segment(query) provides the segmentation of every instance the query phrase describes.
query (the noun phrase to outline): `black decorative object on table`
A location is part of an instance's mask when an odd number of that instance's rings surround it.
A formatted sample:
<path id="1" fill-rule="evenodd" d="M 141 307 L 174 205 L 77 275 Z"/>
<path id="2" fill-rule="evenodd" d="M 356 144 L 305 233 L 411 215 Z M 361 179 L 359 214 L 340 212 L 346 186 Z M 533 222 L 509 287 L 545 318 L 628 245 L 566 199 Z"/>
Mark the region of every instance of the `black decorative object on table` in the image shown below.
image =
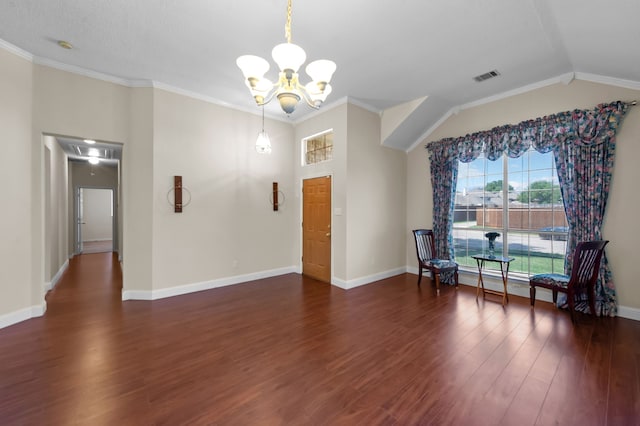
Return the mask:
<path id="1" fill-rule="evenodd" d="M 489 232 L 485 234 L 485 237 L 488 238 L 489 244 L 488 243 L 489 251 L 489 256 L 494 258 L 495 254 L 495 242 L 496 238 L 500 236 L 500 233 L 496 232 Z"/>

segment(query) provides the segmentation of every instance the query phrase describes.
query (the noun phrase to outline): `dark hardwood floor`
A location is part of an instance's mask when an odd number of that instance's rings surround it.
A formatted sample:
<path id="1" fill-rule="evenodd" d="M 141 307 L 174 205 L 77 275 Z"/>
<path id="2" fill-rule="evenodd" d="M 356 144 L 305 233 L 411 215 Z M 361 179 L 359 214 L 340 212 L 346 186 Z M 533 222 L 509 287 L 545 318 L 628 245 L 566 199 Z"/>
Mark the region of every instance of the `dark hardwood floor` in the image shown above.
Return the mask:
<path id="1" fill-rule="evenodd" d="M 0 330 L 0 423 L 4 425 L 151 425 L 202 424 L 245 425 L 385 424 L 508 425 L 640 425 L 640 323 L 628 320 L 579 316 L 574 326 L 567 313 L 540 302 L 532 312 L 526 299 L 514 297 L 504 309 L 497 299 L 476 302 L 474 289 L 462 285 L 458 291 L 445 285 L 439 298 L 428 281 L 418 290 L 415 276 L 407 274 L 346 291 L 293 274 L 153 302 L 120 300 L 121 273 L 115 255 L 104 253 L 74 257 L 57 287 L 47 295 L 48 310 L 44 316 Z"/>

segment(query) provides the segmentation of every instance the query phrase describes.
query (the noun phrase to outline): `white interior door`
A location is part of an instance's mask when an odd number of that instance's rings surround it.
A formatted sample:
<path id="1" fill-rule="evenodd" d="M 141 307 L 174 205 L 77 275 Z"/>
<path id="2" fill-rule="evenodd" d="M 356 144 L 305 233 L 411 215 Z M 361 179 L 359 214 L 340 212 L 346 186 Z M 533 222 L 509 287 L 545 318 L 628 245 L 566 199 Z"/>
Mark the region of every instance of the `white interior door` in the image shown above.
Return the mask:
<path id="1" fill-rule="evenodd" d="M 77 197 L 77 236 L 76 241 L 77 253 L 84 252 L 89 242 L 96 243 L 102 243 L 110 242 L 109 252 L 113 249 L 114 209 L 113 190 L 100 188 L 87 188 L 79 187 Z M 101 244 L 98 247 L 93 244 L 91 250 L 105 250 Z"/>

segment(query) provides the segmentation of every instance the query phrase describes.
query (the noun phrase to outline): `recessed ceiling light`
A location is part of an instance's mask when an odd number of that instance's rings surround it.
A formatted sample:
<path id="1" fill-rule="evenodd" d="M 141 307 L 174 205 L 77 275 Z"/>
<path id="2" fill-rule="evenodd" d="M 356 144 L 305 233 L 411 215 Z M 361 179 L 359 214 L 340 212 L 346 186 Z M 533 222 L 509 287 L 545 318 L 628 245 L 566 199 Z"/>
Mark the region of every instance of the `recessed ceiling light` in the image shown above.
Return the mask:
<path id="1" fill-rule="evenodd" d="M 61 47 L 69 50 L 73 48 L 73 45 L 69 42 L 64 40 L 60 40 L 56 43 Z"/>
<path id="2" fill-rule="evenodd" d="M 84 139 L 84 142 L 88 144 L 94 144 L 97 142 L 94 140 L 88 139 Z"/>
<path id="3" fill-rule="evenodd" d="M 92 157 L 88 159 L 88 162 L 93 165 L 95 165 L 99 164 L 100 160 L 99 159 L 95 157 Z"/>

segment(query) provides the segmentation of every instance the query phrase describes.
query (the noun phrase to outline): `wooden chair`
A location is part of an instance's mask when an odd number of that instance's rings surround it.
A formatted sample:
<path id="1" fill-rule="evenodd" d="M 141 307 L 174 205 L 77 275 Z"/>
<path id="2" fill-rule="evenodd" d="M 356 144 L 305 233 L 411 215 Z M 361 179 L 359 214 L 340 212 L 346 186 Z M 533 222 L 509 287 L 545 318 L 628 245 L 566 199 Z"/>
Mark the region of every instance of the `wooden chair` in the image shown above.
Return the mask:
<path id="1" fill-rule="evenodd" d="M 436 289 L 436 293 L 440 294 L 440 283 L 441 273 L 453 272 L 456 290 L 458 286 L 458 264 L 454 261 L 447 259 L 440 259 L 436 258 L 434 235 L 432 230 L 422 229 L 413 230 L 416 247 L 417 256 L 419 265 L 419 273 L 418 286 L 420 286 L 423 270 L 430 270 L 432 282 L 435 279 Z"/>
<path id="2" fill-rule="evenodd" d="M 560 274 L 538 274 L 530 277 L 530 298 L 532 309 L 535 305 L 536 287 L 542 287 L 552 290 L 553 303 L 556 304 L 558 291 L 567 294 L 567 300 L 572 320 L 574 320 L 575 302 L 575 295 L 586 291 L 588 298 L 591 314 L 595 316 L 595 286 L 599 272 L 601 259 L 606 245 L 610 241 L 590 241 L 578 243 L 574 253 L 573 266 L 571 272 L 571 276 Z"/>

